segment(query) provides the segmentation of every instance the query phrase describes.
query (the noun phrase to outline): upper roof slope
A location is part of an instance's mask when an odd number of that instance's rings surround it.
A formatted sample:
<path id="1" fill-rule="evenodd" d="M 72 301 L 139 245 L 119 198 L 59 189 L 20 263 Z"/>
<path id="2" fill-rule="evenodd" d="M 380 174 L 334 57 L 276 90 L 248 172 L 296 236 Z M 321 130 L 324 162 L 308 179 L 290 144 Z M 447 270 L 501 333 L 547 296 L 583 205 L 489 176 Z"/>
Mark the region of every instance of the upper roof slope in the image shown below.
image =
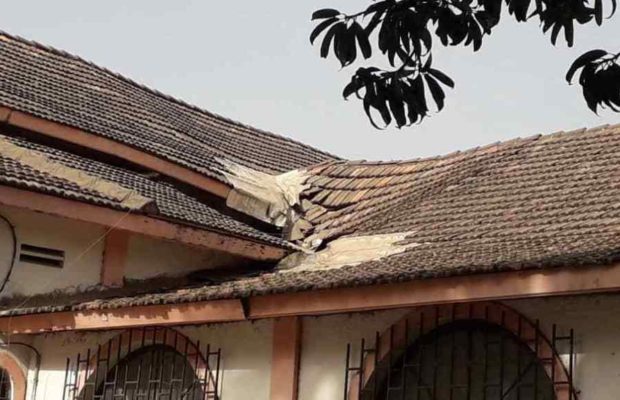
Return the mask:
<path id="1" fill-rule="evenodd" d="M 343 161 L 329 162 L 309 168 L 310 177 L 307 182 L 311 187 L 300 195 L 306 202 L 305 218 L 314 226 L 308 236 L 327 241 L 345 235 L 368 235 L 411 231 L 412 240 L 434 246 L 441 244 L 447 252 L 456 245 L 475 242 L 507 245 L 514 242 L 532 243 L 538 240 L 546 241 L 548 252 L 588 245 L 593 235 L 610 235 L 617 239 L 620 231 L 620 125 L 517 139 L 440 157 L 392 163 L 376 163 Z M 557 246 L 557 241 L 567 239 L 566 247 Z M 500 253 L 494 252 L 489 256 L 497 257 Z"/>
<path id="2" fill-rule="evenodd" d="M 70 54 L 0 32 L 0 105 L 105 137 L 153 154 L 211 177 L 222 180 L 216 159 L 222 158 L 266 172 L 275 173 L 307 166 L 336 157 L 303 144 L 219 116 L 155 91 Z"/>

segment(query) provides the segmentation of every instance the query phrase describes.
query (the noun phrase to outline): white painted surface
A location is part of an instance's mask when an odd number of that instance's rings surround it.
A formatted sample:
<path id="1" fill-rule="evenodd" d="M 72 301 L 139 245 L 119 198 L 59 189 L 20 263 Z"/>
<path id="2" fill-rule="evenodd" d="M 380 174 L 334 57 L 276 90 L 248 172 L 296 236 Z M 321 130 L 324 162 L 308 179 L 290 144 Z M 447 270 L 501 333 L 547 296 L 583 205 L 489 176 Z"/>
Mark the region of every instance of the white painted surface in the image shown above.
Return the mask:
<path id="1" fill-rule="evenodd" d="M 242 259 L 222 252 L 192 247 L 169 241 L 160 240 L 137 234 L 130 236 L 125 275 L 127 279 L 145 279 L 160 276 L 179 276 L 193 271 L 224 266 L 241 264 Z"/>
<path id="2" fill-rule="evenodd" d="M 375 337 L 375 332 L 384 330 L 406 313 L 405 309 L 381 312 L 331 316 L 313 318 L 309 317 L 303 319 L 302 351 L 300 365 L 299 400 L 339 400 L 343 398 L 346 348 L 347 344 L 352 342 L 356 347 L 362 338 L 370 340 Z"/>
<path id="3" fill-rule="evenodd" d="M 27 296 L 58 291 L 74 292 L 84 290 L 99 284 L 101 267 L 103 258 L 105 228 L 98 225 L 65 219 L 20 209 L 1 206 L 0 211 L 15 226 L 18 246 L 22 243 L 65 251 L 65 261 L 63 269 L 17 261 L 4 291 L 0 294 L 0 298 L 18 295 Z M 161 240 L 135 234 L 130 236 L 127 257 L 125 278 L 137 280 L 163 276 L 181 276 L 193 271 L 221 267 L 243 265 L 247 260 L 218 251 L 188 246 L 170 241 Z M 8 242 L 11 233 L 4 225 L 0 225 L 0 279 L 10 263 L 12 247 Z"/>
<path id="4" fill-rule="evenodd" d="M 181 332 L 187 335 L 195 344 L 199 339 L 204 352 L 206 344 L 210 344 L 213 350 L 221 348 L 222 352 L 221 375 L 222 400 L 250 399 L 263 400 L 269 399 L 271 364 L 271 321 L 266 320 L 252 323 L 248 322 L 178 328 Z M 84 355 L 88 349 L 95 350 L 98 344 L 103 344 L 114 336 L 114 332 L 90 332 L 86 333 L 66 333 L 39 335 L 33 343 L 43 355 L 36 400 L 62 400 L 62 395 L 66 361 L 67 356 L 73 359 L 79 351 Z"/>
<path id="5" fill-rule="evenodd" d="M 185 328 L 180 330 L 194 340 L 199 340 L 204 344 L 208 343 L 222 350 L 222 371 L 221 400 L 269 400 L 270 389 L 272 342 L 272 323 L 269 319 L 255 322 L 232 323 Z"/>
<path id="6" fill-rule="evenodd" d="M 13 208 L 0 207 L 0 213 L 9 219 L 15 227 L 17 236 L 18 244 L 23 243 L 65 251 L 65 261 L 63 269 L 21 262 L 17 262 L 12 273 L 7 286 L 1 296 L 16 295 L 30 295 L 51 292 L 55 290 L 79 290 L 98 283 L 100 275 L 100 267 L 102 259 L 104 229 L 96 225 L 65 219 Z"/>
<path id="7" fill-rule="evenodd" d="M 581 392 L 580 400 L 616 400 L 620 391 L 620 294 L 512 301 L 506 303 L 533 319 L 540 319 L 543 328 L 548 331 L 552 323 L 557 323 L 560 331 L 571 328 L 575 328 L 577 360 L 575 379 L 576 386 Z M 357 344 L 363 336 L 371 342 L 376 331 L 383 331 L 403 316 L 408 310 L 394 310 L 382 312 L 318 317 L 304 317 L 303 323 L 302 352 L 300 366 L 299 400 L 338 400 L 342 398 L 344 387 L 344 369 L 346 345 L 351 342 Z M 178 328 L 190 338 L 222 349 L 222 400 L 269 400 L 272 345 L 272 323 L 269 319 L 256 322 L 245 322 Z M 111 337 L 111 333 L 76 333 L 53 334 L 37 336 L 34 343 L 43 355 L 42 365 L 37 400 L 61 400 L 66 357 L 91 349 Z"/>

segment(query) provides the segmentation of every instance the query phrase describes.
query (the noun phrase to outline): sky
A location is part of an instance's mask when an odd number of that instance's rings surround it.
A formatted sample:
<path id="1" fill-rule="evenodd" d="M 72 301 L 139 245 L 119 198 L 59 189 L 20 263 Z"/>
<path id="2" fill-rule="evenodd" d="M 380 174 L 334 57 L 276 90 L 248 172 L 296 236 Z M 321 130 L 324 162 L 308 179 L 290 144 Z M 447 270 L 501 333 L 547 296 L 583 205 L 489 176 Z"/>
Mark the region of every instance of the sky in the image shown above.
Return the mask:
<path id="1" fill-rule="evenodd" d="M 620 14 L 601 26 L 577 27 L 575 47 L 569 49 L 563 43 L 554 48 L 535 21 L 518 25 L 504 15 L 503 22 L 485 42 L 481 51 L 474 54 L 470 48 L 436 48 L 433 65 L 452 76 L 456 83 L 455 90 L 448 90 L 445 109 L 440 113 L 434 113 L 421 124 L 401 129 L 376 130 L 368 123 L 359 101 L 343 101 L 340 93 L 354 71 L 365 62 L 342 70 L 336 60 L 320 59 L 317 48 L 310 46 L 308 37 L 313 27 L 310 17 L 314 10 L 327 7 L 354 12 L 370 2 L 357 0 L 263 0 L 259 1 L 169 0 L 96 1 L 72 0 L 18 0 L 4 3 L 0 15 L 0 29 L 71 52 L 156 89 L 211 111 L 256 127 L 293 138 L 349 159 L 385 160 L 408 159 L 443 154 L 516 137 L 620 122 L 620 115 L 607 111 L 597 116 L 586 108 L 578 85 L 570 86 L 564 80 L 565 73 L 573 60 L 588 49 L 601 48 L 616 52 L 620 50 Z"/>

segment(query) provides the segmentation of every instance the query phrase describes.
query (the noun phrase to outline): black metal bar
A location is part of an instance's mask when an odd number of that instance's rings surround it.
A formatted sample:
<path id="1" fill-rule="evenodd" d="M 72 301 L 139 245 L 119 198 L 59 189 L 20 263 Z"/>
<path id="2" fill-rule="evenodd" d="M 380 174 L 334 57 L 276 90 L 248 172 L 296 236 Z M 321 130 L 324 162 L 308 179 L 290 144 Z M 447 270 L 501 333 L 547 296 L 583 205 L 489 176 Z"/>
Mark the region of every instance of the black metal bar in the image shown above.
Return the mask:
<path id="1" fill-rule="evenodd" d="M 434 335 L 433 355 L 432 372 L 433 370 L 432 385 L 432 398 L 433 400 L 437 398 L 437 383 L 438 375 L 439 357 L 439 353 L 437 329 L 439 325 L 439 314 L 440 310 L 438 306 L 434 306 L 435 312 L 434 324 L 433 329 Z"/>
<path id="2" fill-rule="evenodd" d="M 488 364 L 489 358 L 488 360 L 489 344 L 489 336 L 488 329 L 485 329 L 483 339 L 483 349 L 484 353 L 483 358 L 483 387 L 482 400 L 486 400 L 487 396 L 488 382 Z M 489 319 L 489 307 L 485 305 L 485 320 L 488 321 Z"/>
<path id="3" fill-rule="evenodd" d="M 551 358 L 551 380 L 555 388 L 556 383 L 555 374 L 555 357 L 553 353 L 555 352 L 556 347 L 557 329 L 555 324 L 553 324 L 552 327 L 552 346 L 551 353 L 552 351 Z"/>
<path id="4" fill-rule="evenodd" d="M 570 339 L 569 340 L 569 368 L 568 372 L 569 390 L 569 400 L 573 400 L 573 379 L 574 357 L 574 331 L 571 327 L 569 335 Z"/>
<path id="5" fill-rule="evenodd" d="M 363 386 L 364 374 L 364 356 L 366 352 L 365 349 L 365 340 L 363 337 L 361 340 L 361 346 L 359 362 L 359 370 L 358 375 L 359 373 L 358 388 L 358 394 L 361 394 Z"/>
<path id="6" fill-rule="evenodd" d="M 499 339 L 499 353 L 500 363 L 499 374 L 500 372 L 499 381 L 499 392 L 500 394 L 504 392 L 504 358 L 505 354 L 504 349 L 504 335 L 500 332 Z M 501 326 L 504 327 L 505 325 L 505 311 L 501 311 Z"/>
<path id="7" fill-rule="evenodd" d="M 349 382 L 350 364 L 351 343 L 347 344 L 346 354 L 345 365 L 345 376 L 344 393 L 343 400 L 348 400 L 347 398 Z"/>
<path id="8" fill-rule="evenodd" d="M 471 400 L 472 373 L 473 353 L 473 335 L 472 328 L 468 326 L 467 329 L 467 367 L 466 365 L 467 373 L 467 380 L 466 399 Z M 469 311 L 468 313 L 471 320 L 471 305 L 469 305 Z"/>
<path id="9" fill-rule="evenodd" d="M 420 343 L 419 350 L 419 356 L 417 366 L 416 398 L 419 399 L 420 397 L 420 386 L 422 386 L 423 367 L 424 361 L 424 347 L 422 343 Z M 418 333 L 418 337 L 422 337 L 425 331 L 424 326 L 424 313 L 422 310 L 419 315 L 420 315 L 418 324 L 419 328 Z M 405 390 L 403 389 L 401 399 L 404 398 Z M 403 369 L 403 378 L 405 371 Z M 404 383 L 403 386 L 407 386 Z"/>
<path id="10" fill-rule="evenodd" d="M 216 393 L 216 397 L 218 397 L 219 385 L 220 362 L 221 360 L 221 350 L 222 349 L 218 348 L 217 355 L 216 370 L 215 389 Z"/>
<path id="11" fill-rule="evenodd" d="M 63 388 L 63 392 L 62 399 L 65 400 L 66 400 L 66 394 L 68 383 L 68 379 L 70 368 L 70 359 L 71 358 L 67 357 L 66 366 L 64 383 Z"/>
<path id="12" fill-rule="evenodd" d="M 539 341 L 540 337 L 539 336 L 540 324 L 538 318 L 535 322 L 534 350 L 535 354 L 535 358 L 537 361 L 535 364 L 534 377 L 534 391 L 533 400 L 538 400 L 538 384 L 539 364 L 538 360 L 539 358 Z"/>
<path id="13" fill-rule="evenodd" d="M 522 355 L 523 351 L 522 351 L 520 346 L 517 346 L 516 350 L 517 354 L 517 376 L 521 375 L 522 361 Z M 523 334 L 522 329 L 523 329 L 522 324 L 522 318 L 519 314 L 517 325 L 518 325 L 517 330 L 517 335 L 520 341 L 522 339 Z M 521 392 L 520 379 L 516 384 L 516 390 L 517 400 L 521 400 Z"/>
<path id="14" fill-rule="evenodd" d="M 449 399 L 451 400 L 453 399 L 454 383 L 454 372 L 455 354 L 455 350 L 456 336 L 455 330 L 452 330 L 451 335 L 450 358 L 450 375 L 449 373 L 450 380 L 450 384 Z M 451 311 L 451 322 L 455 322 L 456 312 L 456 305 L 453 303 Z"/>

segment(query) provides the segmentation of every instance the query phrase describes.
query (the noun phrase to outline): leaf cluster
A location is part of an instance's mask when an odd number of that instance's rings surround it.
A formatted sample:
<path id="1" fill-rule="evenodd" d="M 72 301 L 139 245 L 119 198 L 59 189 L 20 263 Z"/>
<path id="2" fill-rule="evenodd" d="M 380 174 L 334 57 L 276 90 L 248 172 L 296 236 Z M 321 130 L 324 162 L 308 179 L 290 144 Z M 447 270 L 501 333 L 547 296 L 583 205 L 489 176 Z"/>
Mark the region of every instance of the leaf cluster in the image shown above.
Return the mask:
<path id="1" fill-rule="evenodd" d="M 475 52 L 480 49 L 485 39 L 500 22 L 503 8 L 511 16 L 521 22 L 537 18 L 544 33 L 550 32 L 551 42 L 555 45 L 561 32 L 569 47 L 573 45 L 575 24 L 584 24 L 594 21 L 600 25 L 604 18 L 603 1 L 609 2 L 611 16 L 616 12 L 616 0 L 549 0 L 377 0 L 363 10 L 353 14 L 347 14 L 335 9 L 322 9 L 315 12 L 312 17 L 317 23 L 310 36 L 311 43 L 315 43 L 320 37 L 320 55 L 324 58 L 334 55 L 343 68 L 351 65 L 361 58 L 368 59 L 376 53 L 385 58 L 391 69 L 382 69 L 375 66 L 358 68 L 343 92 L 345 99 L 354 94 L 361 100 L 366 114 L 376 128 L 394 123 L 398 128 L 421 122 L 431 110 L 430 98 L 439 112 L 443 109 L 445 102 L 444 86 L 453 88 L 454 84 L 447 74 L 432 66 L 432 51 L 437 40 L 444 46 L 458 46 L 471 47 Z M 588 73 L 584 67 L 581 75 L 587 82 L 600 80 L 602 76 L 600 68 Z M 603 69 L 607 77 L 614 75 L 615 67 L 609 66 Z M 589 92 L 589 104 L 600 97 Z M 381 116 L 382 124 L 377 123 L 376 115 Z M 608 104 L 616 104 L 611 99 Z M 610 99 L 610 94 L 603 101 Z"/>
<path id="2" fill-rule="evenodd" d="M 579 83 L 582 87 L 583 96 L 588 106 L 593 112 L 597 113 L 599 106 L 605 107 L 606 106 L 617 112 L 620 112 L 620 67 L 618 60 L 620 53 L 616 54 L 611 54 L 604 50 L 597 49 L 589 51 L 577 58 L 570 68 L 566 76 L 566 80 L 571 83 L 575 74 L 580 70 Z"/>

